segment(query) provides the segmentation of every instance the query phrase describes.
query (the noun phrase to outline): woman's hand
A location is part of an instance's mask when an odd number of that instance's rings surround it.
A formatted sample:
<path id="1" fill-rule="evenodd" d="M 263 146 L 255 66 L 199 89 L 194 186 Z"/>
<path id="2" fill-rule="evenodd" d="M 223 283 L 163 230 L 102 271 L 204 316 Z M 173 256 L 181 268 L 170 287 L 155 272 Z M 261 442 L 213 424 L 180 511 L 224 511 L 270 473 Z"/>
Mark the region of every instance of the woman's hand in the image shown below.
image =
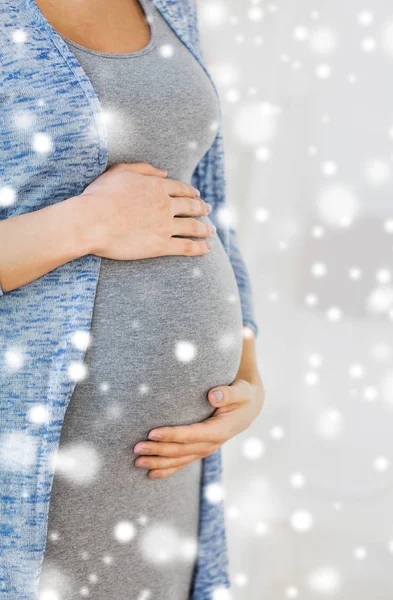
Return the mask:
<path id="1" fill-rule="evenodd" d="M 191 217 L 201 217 L 210 214 L 211 206 L 196 196 L 198 191 L 192 186 L 174 179 L 166 179 L 167 173 L 147 163 L 121 163 L 112 166 L 85 188 L 82 194 L 64 200 L 38 210 L 6 218 L 0 221 L 1 250 L 0 255 L 0 283 L 4 292 L 13 290 L 41 277 L 59 266 L 89 254 L 120 260 L 128 260 L 170 255 L 202 255 L 209 252 L 208 240 L 193 240 L 189 237 L 209 237 L 214 233 L 211 223 L 201 221 L 195 218 L 177 218 L 178 216 Z"/>
<path id="2" fill-rule="evenodd" d="M 82 194 L 77 195 L 79 227 L 80 233 L 86 253 L 116 260 L 132 260 L 150 258 L 168 255 L 184 255 L 189 256 L 206 254 L 210 249 L 207 240 L 192 240 L 191 237 L 210 237 L 216 232 L 213 224 L 190 217 L 207 216 L 211 209 L 210 205 L 197 196 L 199 192 L 193 186 L 175 179 L 166 179 L 166 173 L 146 163 L 121 163 L 112 166 L 85 188 Z"/>
<path id="3" fill-rule="evenodd" d="M 140 442 L 134 447 L 134 453 L 141 455 L 134 461 L 137 467 L 149 469 L 148 475 L 152 478 L 163 478 L 171 475 L 193 461 L 206 457 L 217 450 L 221 445 L 234 436 L 248 428 L 250 424 L 260 412 L 264 403 L 264 389 L 262 381 L 256 369 L 251 370 L 247 369 L 247 374 L 235 379 L 230 386 L 218 386 L 208 391 L 208 400 L 216 409 L 212 416 L 202 422 L 189 425 L 168 427 L 156 428 L 149 433 L 149 440 Z M 214 391 L 222 391 L 222 400 L 215 399 Z M 163 436 L 161 441 L 148 441 L 158 439 L 158 435 Z M 245 364 L 243 359 L 242 371 Z"/>

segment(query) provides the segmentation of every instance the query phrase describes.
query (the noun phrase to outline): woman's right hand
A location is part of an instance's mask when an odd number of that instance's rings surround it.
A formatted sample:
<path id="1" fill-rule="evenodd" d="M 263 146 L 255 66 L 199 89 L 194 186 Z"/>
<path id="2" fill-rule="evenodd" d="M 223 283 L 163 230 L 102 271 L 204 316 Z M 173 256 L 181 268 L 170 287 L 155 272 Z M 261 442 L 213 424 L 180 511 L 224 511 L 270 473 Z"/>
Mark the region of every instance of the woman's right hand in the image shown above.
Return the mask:
<path id="1" fill-rule="evenodd" d="M 167 179 L 164 172 L 147 163 L 120 163 L 112 166 L 90 184 L 86 188 L 78 197 L 81 209 L 87 217 L 87 226 L 85 219 L 81 219 L 85 240 L 91 254 L 117 260 L 131 260 L 157 257 L 167 255 L 203 255 L 210 251 L 207 240 L 191 240 L 187 236 L 207 238 L 215 233 L 214 226 L 192 217 L 205 216 L 210 212 L 210 205 L 197 196 L 197 191 L 193 186 L 174 179 Z M 177 238 L 172 236 L 185 236 Z"/>

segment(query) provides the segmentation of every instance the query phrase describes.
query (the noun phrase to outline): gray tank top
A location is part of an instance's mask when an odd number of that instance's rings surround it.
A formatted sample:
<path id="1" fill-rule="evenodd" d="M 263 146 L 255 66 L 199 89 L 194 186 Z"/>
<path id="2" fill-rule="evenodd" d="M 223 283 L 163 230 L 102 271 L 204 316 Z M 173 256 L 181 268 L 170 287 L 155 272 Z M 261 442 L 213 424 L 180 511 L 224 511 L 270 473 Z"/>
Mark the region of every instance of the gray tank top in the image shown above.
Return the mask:
<path id="1" fill-rule="evenodd" d="M 168 178 L 175 178 L 191 184 L 192 171 L 215 139 L 219 117 L 219 106 L 214 89 L 201 66 L 180 40 L 150 0 L 140 0 L 151 28 L 151 39 L 147 46 L 136 52 L 116 55 L 89 50 L 62 36 L 83 67 L 99 94 L 105 112 L 104 117 L 108 128 L 109 166 L 115 163 L 147 161 L 159 168 L 168 169 Z"/>
<path id="2" fill-rule="evenodd" d="M 189 599 L 196 558 L 192 550 L 198 539 L 201 486 L 201 460 L 196 460 L 165 479 L 152 479 L 134 465 L 133 447 L 155 427 L 193 424 L 214 414 L 206 393 L 216 385 L 230 385 L 237 373 L 242 353 L 242 317 L 239 293 L 231 263 L 216 232 L 211 251 L 201 256 L 167 256 L 130 261 L 102 260 L 96 294 L 91 331 L 92 342 L 86 353 L 87 378 L 77 383 L 64 418 L 59 446 L 60 464 L 75 465 L 76 472 L 56 468 L 49 507 L 48 534 L 40 588 L 59 591 L 61 600 L 77 600 L 83 595 L 98 600 L 117 598 L 180 600 Z M 64 38 L 90 78 L 101 99 L 108 128 L 109 163 L 146 161 L 168 171 L 168 176 L 189 183 L 195 167 L 215 139 L 220 109 L 214 89 L 203 68 L 167 23 L 151 0 L 140 0 L 151 25 L 152 36 L 148 45 L 137 53 L 114 55 L 88 50 Z M 210 222 L 208 215 L 197 219 Z"/>

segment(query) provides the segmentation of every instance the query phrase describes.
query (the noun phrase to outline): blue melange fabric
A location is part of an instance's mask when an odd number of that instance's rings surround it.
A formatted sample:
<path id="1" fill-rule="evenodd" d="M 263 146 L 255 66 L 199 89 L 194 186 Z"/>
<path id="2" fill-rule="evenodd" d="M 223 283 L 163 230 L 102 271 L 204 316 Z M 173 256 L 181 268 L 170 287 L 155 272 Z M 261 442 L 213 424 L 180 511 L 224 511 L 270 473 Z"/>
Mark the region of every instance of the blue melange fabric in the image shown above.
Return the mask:
<path id="1" fill-rule="evenodd" d="M 58 447 L 64 415 L 75 386 L 69 371 L 70 364 L 83 362 L 86 350 L 73 342 L 74 332 L 90 330 L 101 258 L 88 255 L 61 266 L 27 285 L 0 295 L 0 597 L 9 600 L 35 600 L 46 540 L 48 510 L 54 471 L 51 457 Z M 33 0 L 1 0 L 0 12 L 0 219 L 36 210 L 79 194 L 106 169 L 108 157 L 107 136 L 99 98 L 88 77 L 66 44 L 44 17 Z M 210 600 L 215 589 L 222 587 L 229 588 L 228 566 L 223 503 L 209 501 L 206 492 L 210 484 L 221 484 L 222 467 L 220 450 L 203 459 L 198 563 L 195 575 L 192 600 Z M 259 334 L 253 313 L 252 291 L 248 272 L 237 243 L 235 230 L 219 217 L 226 206 L 223 140 L 221 124 L 214 142 L 196 167 L 191 181 L 213 208 L 210 217 L 231 261 L 240 292 L 243 322 Z M 154 0 L 154 4 L 181 40 L 200 63 L 208 76 L 199 42 L 196 6 L 193 0 Z M 47 411 L 45 419 L 31 417 L 36 406 Z M 9 196 L 9 187 L 17 197 L 12 204 L 1 200 Z M 7 362 L 8 353 L 17 358 Z"/>

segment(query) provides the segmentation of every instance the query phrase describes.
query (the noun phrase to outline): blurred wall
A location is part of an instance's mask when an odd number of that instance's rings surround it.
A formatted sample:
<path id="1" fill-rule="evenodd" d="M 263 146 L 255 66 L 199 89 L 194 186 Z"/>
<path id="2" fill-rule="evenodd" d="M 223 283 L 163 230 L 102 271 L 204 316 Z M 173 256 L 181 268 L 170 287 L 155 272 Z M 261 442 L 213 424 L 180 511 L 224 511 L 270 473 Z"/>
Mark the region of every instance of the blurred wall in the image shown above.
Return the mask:
<path id="1" fill-rule="evenodd" d="M 284 1 L 198 0 L 200 31 L 207 65 L 219 89 L 223 111 L 229 203 L 234 207 L 240 244 L 252 278 L 256 315 L 260 330 L 257 342 L 259 368 L 266 387 L 266 407 L 250 428 L 224 445 L 226 515 L 234 600 L 318 599 L 326 597 L 344 600 L 390 600 L 393 596 L 393 489 L 392 485 L 393 425 L 393 196 L 392 189 L 393 129 L 393 5 L 387 0 L 375 0 L 371 3 L 314 0 Z"/>

